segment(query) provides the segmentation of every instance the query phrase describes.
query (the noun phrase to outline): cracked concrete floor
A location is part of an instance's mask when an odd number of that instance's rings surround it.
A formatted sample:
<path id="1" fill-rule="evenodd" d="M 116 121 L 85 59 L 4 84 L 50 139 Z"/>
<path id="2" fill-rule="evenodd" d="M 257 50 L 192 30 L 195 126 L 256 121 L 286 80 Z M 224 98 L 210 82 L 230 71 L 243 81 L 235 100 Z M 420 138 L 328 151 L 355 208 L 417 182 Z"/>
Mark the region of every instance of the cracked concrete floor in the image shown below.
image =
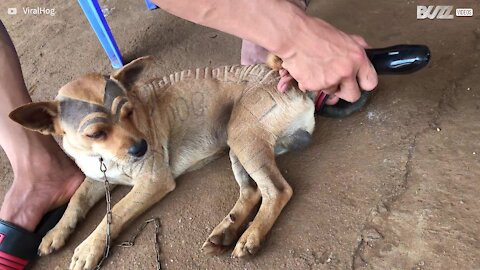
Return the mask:
<path id="1" fill-rule="evenodd" d="M 363 35 L 374 48 L 402 43 L 417 43 L 430 45 L 433 57 L 427 69 L 409 76 L 383 76 L 375 95 L 363 111 L 343 120 L 318 118 L 313 143 L 306 151 L 280 157 L 277 162 L 294 189 L 294 196 L 275 225 L 260 254 L 250 260 L 233 260 L 229 256 L 205 257 L 199 249 L 211 230 L 224 216 L 234 204 L 238 191 L 226 156 L 200 170 L 180 177 L 176 191 L 137 220 L 120 236 L 120 240 L 128 239 L 143 220 L 157 215 L 161 221 L 161 258 L 164 269 L 480 269 L 480 202 L 477 197 L 480 192 L 480 85 L 479 80 L 480 16 L 450 20 L 416 20 L 416 5 L 432 5 L 431 1 L 313 1 L 307 12 L 323 18 L 346 31 Z M 17 47 L 28 87 L 34 100 L 46 100 L 54 97 L 59 87 L 80 74 L 93 71 L 108 73 L 112 69 L 75 1 L 9 1 L 0 2 L 0 16 L 9 30 Z M 100 3 L 111 11 L 108 20 L 126 60 L 148 54 L 155 55 L 163 64 L 158 72 L 165 74 L 186 68 L 234 64 L 239 62 L 240 41 L 228 35 L 187 22 L 167 14 L 161 10 L 147 11 L 142 1 L 105 0 Z M 140 237 L 136 246 L 128 249 L 115 247 L 104 269 L 154 269 L 153 228 L 148 228 Z M 93 230 L 105 211 L 104 204 L 99 204 L 76 231 L 63 249 L 55 254 L 38 260 L 33 269 L 65 269 L 76 246 Z M 6 7 L 39 6 L 56 7 L 56 16 L 39 17 L 21 15 L 6 16 Z M 0 156 L 0 192 L 3 196 L 12 179 L 12 173 L 3 152 Z M 464 0 L 447 3 L 479 10 L 478 2 Z M 125 188 L 115 191 L 115 201 L 129 190 Z"/>

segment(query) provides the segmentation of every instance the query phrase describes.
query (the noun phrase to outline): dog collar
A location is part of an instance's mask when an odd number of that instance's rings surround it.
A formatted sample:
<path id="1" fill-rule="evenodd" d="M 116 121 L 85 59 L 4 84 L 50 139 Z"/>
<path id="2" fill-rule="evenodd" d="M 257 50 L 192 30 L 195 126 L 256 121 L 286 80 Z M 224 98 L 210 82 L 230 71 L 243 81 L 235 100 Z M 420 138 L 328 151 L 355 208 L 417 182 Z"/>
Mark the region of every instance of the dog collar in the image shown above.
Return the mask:
<path id="1" fill-rule="evenodd" d="M 316 112 L 320 112 L 323 108 L 328 98 L 328 95 L 322 91 L 320 91 L 318 95 L 315 97 L 314 102 L 315 106 L 315 110 Z"/>

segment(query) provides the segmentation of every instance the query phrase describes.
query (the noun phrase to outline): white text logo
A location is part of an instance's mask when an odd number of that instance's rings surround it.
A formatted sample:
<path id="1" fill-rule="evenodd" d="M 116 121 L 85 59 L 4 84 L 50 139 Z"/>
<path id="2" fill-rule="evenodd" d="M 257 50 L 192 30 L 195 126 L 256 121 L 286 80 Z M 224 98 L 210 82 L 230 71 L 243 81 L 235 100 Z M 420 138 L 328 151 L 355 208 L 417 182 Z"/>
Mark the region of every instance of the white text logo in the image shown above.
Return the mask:
<path id="1" fill-rule="evenodd" d="M 417 6 L 417 19 L 427 19 L 425 18 L 432 19 L 453 19 L 454 15 L 452 14 L 453 6 Z"/>

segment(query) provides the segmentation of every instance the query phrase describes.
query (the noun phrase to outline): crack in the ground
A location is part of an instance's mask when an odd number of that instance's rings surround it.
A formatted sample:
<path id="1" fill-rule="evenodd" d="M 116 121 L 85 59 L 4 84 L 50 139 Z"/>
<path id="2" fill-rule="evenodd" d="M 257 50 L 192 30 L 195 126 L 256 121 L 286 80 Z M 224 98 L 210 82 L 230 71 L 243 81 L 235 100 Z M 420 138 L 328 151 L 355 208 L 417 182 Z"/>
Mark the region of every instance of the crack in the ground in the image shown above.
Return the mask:
<path id="1" fill-rule="evenodd" d="M 387 208 L 396 201 L 407 191 L 409 181 L 412 171 L 412 162 L 416 147 L 417 147 L 417 138 L 425 134 L 433 129 L 441 126 L 440 121 L 443 112 L 446 108 L 450 107 L 455 110 L 457 109 L 448 102 L 453 93 L 457 86 L 456 81 L 452 81 L 452 87 L 446 87 L 443 89 L 442 94 L 438 102 L 435 110 L 430 120 L 426 120 L 427 127 L 415 133 L 410 141 L 408 148 L 407 159 L 405 163 L 405 172 L 403 176 L 403 180 L 401 184 L 398 188 L 395 193 L 380 199 L 380 203 L 383 203 Z M 365 246 L 366 242 L 361 234 L 353 251 L 351 269 L 354 270 L 358 268 L 367 266 L 368 262 L 363 258 L 362 253 L 363 249 Z M 366 219 L 362 227 L 361 231 L 365 230 L 371 223 L 372 214 L 369 214 Z"/>
<path id="2" fill-rule="evenodd" d="M 362 236 L 360 239 L 357 243 L 357 245 L 354 250 L 352 258 L 352 262 L 351 269 L 354 270 L 358 268 L 359 267 L 363 267 L 367 264 L 361 254 L 361 250 L 364 245 L 365 242 Z"/>
<path id="3" fill-rule="evenodd" d="M 406 192 L 409 178 L 411 174 L 412 168 L 411 164 L 413 157 L 417 144 L 417 137 L 428 131 L 428 128 L 423 130 L 416 133 L 410 143 L 408 148 L 407 159 L 405 163 L 405 172 L 403 177 L 403 181 L 398 191 L 394 194 L 388 197 L 388 200 L 381 200 L 384 204 L 388 206 L 397 200 Z M 366 242 L 363 236 L 361 235 L 353 252 L 351 269 L 354 270 L 360 267 L 365 267 L 368 263 L 362 256 L 362 250 Z M 367 227 L 370 222 L 370 214 L 360 231 L 364 231 Z"/>

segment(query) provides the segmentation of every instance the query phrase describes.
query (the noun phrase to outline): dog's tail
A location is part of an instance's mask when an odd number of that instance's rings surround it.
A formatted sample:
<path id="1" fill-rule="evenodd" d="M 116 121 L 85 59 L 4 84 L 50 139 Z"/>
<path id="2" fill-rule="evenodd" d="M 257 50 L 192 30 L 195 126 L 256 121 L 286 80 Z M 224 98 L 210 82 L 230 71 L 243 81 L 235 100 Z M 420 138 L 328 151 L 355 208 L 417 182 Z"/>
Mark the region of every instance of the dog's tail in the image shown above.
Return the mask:
<path id="1" fill-rule="evenodd" d="M 275 55 L 271 53 L 268 54 L 265 64 L 273 70 L 278 71 L 282 69 L 282 63 L 283 63 L 282 59 Z"/>

